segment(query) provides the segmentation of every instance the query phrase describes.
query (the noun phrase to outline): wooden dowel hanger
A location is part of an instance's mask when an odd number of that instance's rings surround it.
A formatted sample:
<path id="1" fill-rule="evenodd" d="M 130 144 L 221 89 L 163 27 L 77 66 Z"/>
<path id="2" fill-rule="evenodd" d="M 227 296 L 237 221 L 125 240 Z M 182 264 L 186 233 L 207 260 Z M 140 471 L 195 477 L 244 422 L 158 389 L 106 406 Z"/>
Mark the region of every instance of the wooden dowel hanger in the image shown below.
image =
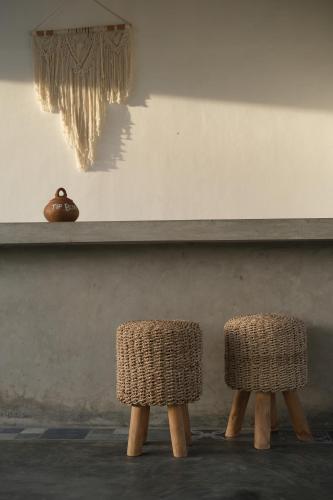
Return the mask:
<path id="1" fill-rule="evenodd" d="M 44 25 L 47 21 L 56 15 L 63 7 L 67 3 L 68 5 L 68 0 L 63 0 L 57 7 L 56 9 L 49 14 L 39 23 L 34 27 L 31 33 L 33 35 L 44 36 L 48 36 L 53 35 L 54 31 L 61 32 L 59 33 L 77 29 L 77 30 L 81 31 L 85 31 L 103 29 L 110 31 L 117 30 L 121 30 L 126 29 L 127 26 L 133 26 L 130 22 L 112 10 L 99 0 L 90 0 L 94 3 L 112 15 L 118 18 L 123 23 L 121 24 L 109 25 L 101 27 L 86 27 L 72 28 L 56 30 L 39 30 L 40 27 Z"/>

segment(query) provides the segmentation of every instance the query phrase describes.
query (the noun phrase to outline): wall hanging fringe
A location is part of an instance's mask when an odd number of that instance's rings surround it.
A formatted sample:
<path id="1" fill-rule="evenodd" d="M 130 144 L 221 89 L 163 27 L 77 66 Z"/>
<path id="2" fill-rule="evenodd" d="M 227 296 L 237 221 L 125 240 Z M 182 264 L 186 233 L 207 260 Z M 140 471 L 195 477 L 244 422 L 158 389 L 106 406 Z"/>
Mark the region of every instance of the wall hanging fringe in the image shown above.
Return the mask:
<path id="1" fill-rule="evenodd" d="M 129 94 L 131 75 L 132 58 L 131 43 L 131 24 L 120 24 L 98 27 L 90 27 L 59 30 L 33 31 L 33 45 L 36 88 L 44 111 L 61 114 L 67 136 L 70 142 L 75 149 L 80 168 L 87 171 L 95 161 L 96 144 L 109 103 L 125 103 Z"/>

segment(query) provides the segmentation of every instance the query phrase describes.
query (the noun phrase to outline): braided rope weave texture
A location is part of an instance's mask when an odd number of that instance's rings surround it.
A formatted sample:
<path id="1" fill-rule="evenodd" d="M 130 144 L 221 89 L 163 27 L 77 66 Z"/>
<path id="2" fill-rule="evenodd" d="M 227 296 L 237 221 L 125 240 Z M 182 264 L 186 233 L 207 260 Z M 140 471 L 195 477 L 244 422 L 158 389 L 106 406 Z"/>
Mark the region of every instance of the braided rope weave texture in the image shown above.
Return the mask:
<path id="1" fill-rule="evenodd" d="M 225 378 L 226 384 L 235 390 L 274 392 L 301 389 L 307 384 L 307 342 L 305 325 L 301 320 L 291 317 L 275 314 L 257 314 L 253 315 L 236 317 L 229 320 L 224 326 L 225 342 Z"/>
<path id="2" fill-rule="evenodd" d="M 173 321 L 165 320 L 155 320 L 151 321 L 129 321 L 119 326 L 117 330 L 117 398 L 125 404 L 138 405 L 157 405 L 182 404 L 195 401 L 199 399 L 202 387 L 202 335 L 199 325 L 193 322 L 177 320 Z"/>

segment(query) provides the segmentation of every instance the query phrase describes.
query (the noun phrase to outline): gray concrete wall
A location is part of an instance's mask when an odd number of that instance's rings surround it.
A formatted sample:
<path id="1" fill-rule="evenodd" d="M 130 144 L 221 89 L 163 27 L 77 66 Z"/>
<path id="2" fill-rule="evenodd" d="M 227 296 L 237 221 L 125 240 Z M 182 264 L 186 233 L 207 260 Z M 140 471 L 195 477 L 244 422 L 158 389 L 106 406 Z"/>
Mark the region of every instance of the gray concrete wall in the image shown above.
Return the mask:
<path id="1" fill-rule="evenodd" d="M 321 241 L 333 241 L 333 218 L 311 218 L 309 219 L 249 219 L 217 220 L 180 220 L 158 221 L 140 221 L 76 222 L 72 224 L 65 222 L 59 222 L 55 224 L 41 223 L 0 223 L 0 246 L 29 245 L 53 245 L 64 244 L 68 245 L 85 244 L 122 244 L 187 243 L 278 242 Z"/>
<path id="2" fill-rule="evenodd" d="M 224 363 L 223 324 L 232 315 L 262 311 L 290 312 L 305 320 L 309 331 L 310 384 L 301 396 L 312 422 L 322 425 L 333 421 L 333 245 L 329 243 L 226 245 L 210 244 L 92 246 L 0 247 L 0 420 L 1 424 L 12 423 L 85 424 L 121 424 L 127 422 L 128 409 L 115 400 L 115 330 L 118 324 L 129 319 L 152 318 L 184 318 L 200 322 L 204 333 L 204 391 L 201 401 L 191 406 L 195 423 L 206 426 L 223 424 L 231 401 L 231 392 L 224 384 Z M 161 423 L 166 415 L 161 409 L 153 412 L 153 422 Z"/>

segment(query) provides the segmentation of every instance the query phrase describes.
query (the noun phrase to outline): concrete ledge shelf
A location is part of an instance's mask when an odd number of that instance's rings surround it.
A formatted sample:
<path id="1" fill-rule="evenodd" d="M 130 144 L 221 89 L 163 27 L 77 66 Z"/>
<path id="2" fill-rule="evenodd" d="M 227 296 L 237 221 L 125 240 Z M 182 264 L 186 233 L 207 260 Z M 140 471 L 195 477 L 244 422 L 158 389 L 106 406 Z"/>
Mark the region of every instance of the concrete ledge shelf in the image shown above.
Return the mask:
<path id="1" fill-rule="evenodd" d="M 102 244 L 106 245 L 121 244 L 175 243 L 246 242 L 286 242 L 309 241 L 333 241 L 333 219 L 245 219 L 241 220 L 205 220 L 165 221 L 140 221 L 96 222 L 56 223 L 0 223 L 0 246 L 9 245 L 47 245 Z"/>

